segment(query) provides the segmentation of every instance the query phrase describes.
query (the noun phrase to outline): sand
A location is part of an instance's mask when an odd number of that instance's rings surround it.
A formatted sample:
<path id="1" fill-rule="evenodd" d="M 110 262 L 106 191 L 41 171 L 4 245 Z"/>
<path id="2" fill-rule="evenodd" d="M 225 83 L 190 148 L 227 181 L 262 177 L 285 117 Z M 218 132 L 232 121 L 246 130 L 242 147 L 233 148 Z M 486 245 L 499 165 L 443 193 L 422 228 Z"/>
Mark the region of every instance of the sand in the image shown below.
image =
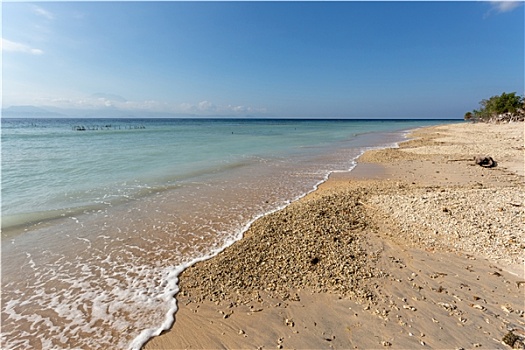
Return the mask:
<path id="1" fill-rule="evenodd" d="M 214 258 L 197 264 L 183 272 L 180 278 L 181 291 L 177 297 L 179 308 L 173 328 L 148 342 L 145 349 L 287 348 L 308 349 L 329 348 L 440 348 L 445 349 L 508 348 L 509 331 L 514 335 L 514 348 L 522 348 L 525 335 L 524 303 L 525 297 L 524 127 L 523 123 L 505 124 L 455 124 L 418 129 L 398 148 L 367 151 L 358 161 L 358 166 L 350 173 L 335 173 L 316 191 L 280 211 L 264 217 L 255 222 L 242 239 Z M 497 168 L 485 168 L 475 165 L 472 158 L 477 155 L 489 155 L 498 162 Z"/>

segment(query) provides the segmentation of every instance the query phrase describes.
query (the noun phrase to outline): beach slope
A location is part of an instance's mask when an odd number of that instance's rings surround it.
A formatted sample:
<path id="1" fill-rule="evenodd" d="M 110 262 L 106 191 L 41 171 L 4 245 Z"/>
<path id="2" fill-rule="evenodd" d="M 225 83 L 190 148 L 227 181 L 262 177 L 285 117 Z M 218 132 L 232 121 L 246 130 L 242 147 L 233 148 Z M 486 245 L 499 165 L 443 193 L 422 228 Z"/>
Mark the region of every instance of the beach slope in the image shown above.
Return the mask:
<path id="1" fill-rule="evenodd" d="M 145 349 L 290 348 L 511 348 L 508 343 L 519 349 L 525 336 L 524 301 L 525 290 L 524 131 L 524 123 L 498 124 L 473 124 L 459 123 L 415 130 L 400 147 L 368 151 L 359 158 L 357 167 L 349 173 L 336 173 L 316 191 L 282 210 L 257 220 L 246 233 L 244 238 L 213 258 L 197 264 L 183 272 L 180 277 L 181 292 L 177 296 L 179 308 L 173 328 L 148 342 Z M 497 163 L 497 167 L 485 168 L 475 164 L 473 158 L 478 155 L 491 156 Z"/>

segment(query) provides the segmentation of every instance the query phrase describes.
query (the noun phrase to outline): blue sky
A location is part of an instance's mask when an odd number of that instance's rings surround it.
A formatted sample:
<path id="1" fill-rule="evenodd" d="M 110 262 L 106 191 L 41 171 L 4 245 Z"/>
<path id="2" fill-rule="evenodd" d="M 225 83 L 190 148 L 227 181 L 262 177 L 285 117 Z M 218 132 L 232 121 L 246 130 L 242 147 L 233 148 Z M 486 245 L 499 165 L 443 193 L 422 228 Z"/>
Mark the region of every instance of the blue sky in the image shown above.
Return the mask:
<path id="1" fill-rule="evenodd" d="M 147 112 L 160 112 L 169 115 L 209 115 L 302 118 L 462 118 L 465 112 L 477 108 L 480 100 L 504 92 L 524 93 L 524 2 L 158 2 L 3 2 L 2 7 L 2 104 L 4 108 L 15 105 L 28 105 L 97 111 L 122 110 L 138 116 Z"/>

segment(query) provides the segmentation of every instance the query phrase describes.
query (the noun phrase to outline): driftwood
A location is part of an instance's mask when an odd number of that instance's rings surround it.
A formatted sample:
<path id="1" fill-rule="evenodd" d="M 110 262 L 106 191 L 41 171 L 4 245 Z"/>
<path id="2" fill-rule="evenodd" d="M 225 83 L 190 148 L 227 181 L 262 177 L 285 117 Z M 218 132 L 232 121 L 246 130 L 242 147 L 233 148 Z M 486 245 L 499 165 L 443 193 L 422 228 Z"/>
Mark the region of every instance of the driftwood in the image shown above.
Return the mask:
<path id="1" fill-rule="evenodd" d="M 510 112 L 497 115 L 493 116 L 489 119 L 489 122 L 498 124 L 499 123 L 506 123 L 524 121 L 525 119 L 525 114 L 523 110 L 522 109 L 515 113 L 510 113 Z"/>
<path id="2" fill-rule="evenodd" d="M 476 164 L 486 168 L 490 168 L 498 166 L 497 165 L 497 163 L 492 157 L 488 156 L 477 156 L 473 158 Z"/>

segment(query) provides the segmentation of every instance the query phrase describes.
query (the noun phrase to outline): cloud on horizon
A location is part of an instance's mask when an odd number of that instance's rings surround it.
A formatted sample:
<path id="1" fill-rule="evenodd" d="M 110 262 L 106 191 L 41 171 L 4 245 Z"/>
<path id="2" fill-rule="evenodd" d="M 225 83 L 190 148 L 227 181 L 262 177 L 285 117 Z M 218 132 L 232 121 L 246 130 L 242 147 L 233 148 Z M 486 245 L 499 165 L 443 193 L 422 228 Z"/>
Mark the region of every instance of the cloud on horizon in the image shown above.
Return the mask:
<path id="1" fill-rule="evenodd" d="M 47 97 L 39 98 L 36 102 L 37 106 L 48 107 L 52 107 L 70 109 L 77 109 L 96 110 L 101 109 L 105 110 L 109 109 L 130 110 L 150 110 L 155 108 L 146 102 L 138 102 L 128 101 L 121 96 L 117 95 L 102 93 L 96 93 L 89 96 L 69 98 L 59 98 Z"/>
<path id="2" fill-rule="evenodd" d="M 216 105 L 209 101 L 205 100 L 196 104 L 184 103 L 179 105 L 180 112 L 191 113 L 214 114 L 229 114 L 252 113 L 266 113 L 268 109 L 264 108 L 255 108 L 247 106 L 237 105 L 238 106 L 230 105 Z"/>
<path id="3" fill-rule="evenodd" d="M 247 106 L 237 105 L 216 105 L 210 101 L 204 100 L 196 104 L 186 103 L 175 105 L 168 103 L 155 100 L 131 101 L 119 95 L 104 93 L 96 93 L 89 96 L 66 98 L 43 97 L 33 101 L 38 107 L 50 107 L 66 109 L 105 110 L 117 110 L 129 112 L 150 112 L 176 114 L 209 115 L 221 115 L 256 114 L 268 113 L 266 108 L 255 108 Z"/>
<path id="4" fill-rule="evenodd" d="M 24 53 L 34 55 L 40 55 L 44 54 L 44 51 L 40 49 L 30 47 L 30 46 L 20 43 L 15 42 L 2 38 L 2 51 L 7 52 L 20 53 Z"/>

